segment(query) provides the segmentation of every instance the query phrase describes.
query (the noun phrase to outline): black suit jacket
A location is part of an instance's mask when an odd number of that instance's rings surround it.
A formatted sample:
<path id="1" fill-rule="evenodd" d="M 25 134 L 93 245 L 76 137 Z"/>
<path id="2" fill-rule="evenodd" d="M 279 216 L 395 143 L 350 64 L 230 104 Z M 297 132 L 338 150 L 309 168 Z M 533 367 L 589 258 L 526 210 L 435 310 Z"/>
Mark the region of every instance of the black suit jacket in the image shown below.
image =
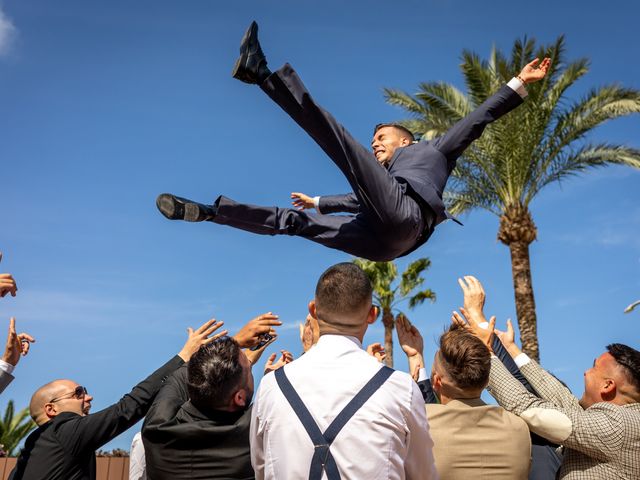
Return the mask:
<path id="1" fill-rule="evenodd" d="M 249 434 L 251 410 L 236 412 L 227 412 L 214 410 L 203 411 L 195 407 L 188 399 L 187 382 L 187 370 L 186 365 L 169 378 L 158 395 L 145 420 L 142 431 L 147 468 L 147 476 L 149 480 L 212 479 L 254 479 L 254 474 L 250 459 Z"/>
<path id="2" fill-rule="evenodd" d="M 489 98 L 474 111 L 459 121 L 442 136 L 430 141 L 422 141 L 396 150 L 387 167 L 390 174 L 400 182 L 408 184 L 410 190 L 429 206 L 435 214 L 435 225 L 451 217 L 446 211 L 442 198 L 448 177 L 456 164 L 456 160 L 475 139 L 479 138 L 486 126 L 512 110 L 523 102 L 519 94 L 505 84 L 499 91 Z M 358 202 L 354 193 L 345 195 L 334 195 L 320 198 L 319 210 L 323 213 L 345 212 L 358 213 Z"/>
<path id="3" fill-rule="evenodd" d="M 95 450 L 99 448 L 132 426 L 144 416 L 161 386 L 171 373 L 184 363 L 180 357 L 176 356 L 136 386 L 117 403 L 98 412 L 85 416 L 69 412 L 61 413 L 50 421 L 36 429 L 27 439 L 16 466 L 10 477 L 11 480 L 94 480 L 96 476 Z"/>

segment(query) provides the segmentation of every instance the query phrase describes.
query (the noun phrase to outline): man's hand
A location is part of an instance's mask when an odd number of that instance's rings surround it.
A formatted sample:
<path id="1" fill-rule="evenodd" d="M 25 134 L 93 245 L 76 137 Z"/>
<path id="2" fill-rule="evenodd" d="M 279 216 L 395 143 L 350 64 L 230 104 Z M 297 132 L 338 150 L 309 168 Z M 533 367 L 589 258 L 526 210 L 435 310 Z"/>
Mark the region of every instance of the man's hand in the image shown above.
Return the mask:
<path id="1" fill-rule="evenodd" d="M 10 322 L 8 335 L 4 354 L 2 360 L 16 367 L 21 355 L 24 356 L 29 352 L 30 347 L 30 343 L 35 342 L 35 339 L 30 335 L 26 333 L 17 334 L 15 327 L 15 318 L 11 317 Z"/>
<path id="2" fill-rule="evenodd" d="M 463 292 L 465 314 L 471 316 L 480 323 L 486 322 L 483 311 L 485 300 L 485 293 L 481 283 L 474 276 L 465 276 L 464 279 L 459 278 L 458 282 Z"/>
<path id="3" fill-rule="evenodd" d="M 7 293 L 11 293 L 12 297 L 16 297 L 17 287 L 16 283 L 11 274 L 6 273 L 4 274 L 0 274 L 0 298 L 4 297 Z M 0 251 L 0 263 L 2 259 L 2 254 Z"/>
<path id="4" fill-rule="evenodd" d="M 462 306 L 460 309 L 460 315 L 457 311 L 452 312 L 452 321 L 463 327 L 482 341 L 492 353 L 491 343 L 496 321 L 495 316 L 492 316 L 487 326 L 487 321 L 480 321 L 475 317 L 469 314 Z"/>
<path id="5" fill-rule="evenodd" d="M 420 369 L 425 367 L 423 355 L 424 341 L 418 329 L 410 323 L 408 319 L 402 315 L 397 318 L 396 327 L 399 342 L 408 359 L 409 367 L 409 373 L 417 380 L 417 373 Z"/>
<path id="6" fill-rule="evenodd" d="M 237 341 L 241 348 L 250 348 L 259 344 L 261 335 L 268 334 L 272 336 L 276 336 L 276 332 L 272 327 L 282 325 L 282 322 L 278 320 L 278 316 L 273 314 L 272 312 L 267 312 L 249 321 L 233 338 Z"/>
<path id="7" fill-rule="evenodd" d="M 281 350 L 281 356 L 275 364 L 274 362 L 276 359 L 277 354 L 274 353 L 270 355 L 265 365 L 264 373 L 265 375 L 276 370 L 293 361 L 294 359 L 293 355 L 289 352 L 285 350 Z"/>
<path id="8" fill-rule="evenodd" d="M 227 334 L 227 329 L 211 337 L 208 337 L 225 323 L 221 321 L 217 323 L 215 319 L 211 319 L 194 331 L 190 326 L 187 330 L 188 334 L 188 338 L 182 349 L 178 354 L 185 362 L 189 361 L 192 355 L 196 353 L 203 345 L 206 345 L 214 341 L 214 340 Z"/>
<path id="9" fill-rule="evenodd" d="M 382 363 L 386 357 L 386 354 L 384 348 L 380 343 L 374 343 L 367 346 L 366 350 L 368 354 L 374 357 L 378 362 Z"/>
<path id="10" fill-rule="evenodd" d="M 246 349 L 242 350 L 253 367 L 259 360 L 261 356 L 269 345 L 276 341 L 277 336 L 273 336 L 270 340 L 257 350 Z"/>
<path id="11" fill-rule="evenodd" d="M 541 80 L 546 74 L 551 64 L 551 61 L 549 57 L 545 57 L 540 64 L 539 58 L 536 58 L 531 62 L 525 66 L 522 70 L 517 76 L 524 84 L 532 83 Z"/>
<path id="12" fill-rule="evenodd" d="M 11 274 L 7 273 L 3 273 L 5 274 L 0 274 L 0 298 L 4 297 L 8 293 L 10 293 L 12 297 L 16 297 L 17 287 L 16 283 Z"/>
<path id="13" fill-rule="evenodd" d="M 512 358 L 514 358 L 522 352 L 519 347 L 515 343 L 515 335 L 511 319 L 507 319 L 507 327 L 506 331 L 502 331 L 495 329 L 494 333 L 496 334 L 505 348 Z"/>
<path id="14" fill-rule="evenodd" d="M 303 193 L 297 192 L 292 192 L 291 195 L 292 203 L 295 208 L 299 210 L 302 210 L 315 208 L 313 197 L 311 197 Z"/>
<path id="15" fill-rule="evenodd" d="M 319 335 L 319 328 L 316 319 L 309 314 L 308 313 L 305 323 L 299 325 L 300 329 L 300 339 L 305 353 L 318 341 Z"/>

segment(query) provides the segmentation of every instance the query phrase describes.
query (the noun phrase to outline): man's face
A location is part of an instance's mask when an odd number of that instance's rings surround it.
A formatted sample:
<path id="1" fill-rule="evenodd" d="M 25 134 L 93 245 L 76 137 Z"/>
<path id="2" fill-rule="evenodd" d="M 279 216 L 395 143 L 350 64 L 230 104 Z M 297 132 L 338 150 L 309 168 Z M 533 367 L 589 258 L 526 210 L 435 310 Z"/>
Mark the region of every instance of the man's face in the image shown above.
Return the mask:
<path id="1" fill-rule="evenodd" d="M 602 396 L 603 390 L 609 380 L 610 382 L 615 375 L 615 370 L 617 367 L 617 363 L 614 358 L 610 353 L 606 352 L 594 360 L 593 366 L 584 372 L 584 381 L 585 387 L 583 395 L 579 403 L 584 409 L 588 408 L 594 404 L 600 402 L 605 401 Z"/>
<path id="2" fill-rule="evenodd" d="M 403 133 L 402 131 L 392 126 L 385 126 L 377 130 L 374 135 L 371 145 L 374 154 L 379 163 L 386 165 L 391 159 L 394 153 L 398 147 L 402 147 L 410 144 L 411 142 Z"/>
<path id="3" fill-rule="evenodd" d="M 82 416 L 89 414 L 93 397 L 84 391 L 80 385 L 70 380 L 59 380 L 60 387 L 54 397 L 49 400 L 48 404 L 54 407 L 48 409 L 49 416 L 55 416 L 60 413 L 65 412 L 72 412 Z"/>

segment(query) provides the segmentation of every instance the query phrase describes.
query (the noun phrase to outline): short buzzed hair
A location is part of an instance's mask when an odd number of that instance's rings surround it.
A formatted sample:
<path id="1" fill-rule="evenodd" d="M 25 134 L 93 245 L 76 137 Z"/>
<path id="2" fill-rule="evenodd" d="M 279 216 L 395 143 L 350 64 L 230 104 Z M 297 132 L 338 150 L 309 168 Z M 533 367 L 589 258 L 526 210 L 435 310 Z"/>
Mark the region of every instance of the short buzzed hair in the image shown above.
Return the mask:
<path id="1" fill-rule="evenodd" d="M 380 123 L 375 126 L 373 133 L 374 137 L 378 130 L 385 127 L 391 127 L 396 129 L 400 131 L 409 138 L 411 142 L 415 142 L 415 138 L 412 132 L 405 127 L 399 124 L 395 123 Z"/>
<path id="2" fill-rule="evenodd" d="M 607 345 L 607 350 L 613 357 L 617 363 L 622 367 L 629 382 L 635 389 L 640 394 L 640 352 L 626 345 L 618 343 Z"/>
<path id="3" fill-rule="evenodd" d="M 372 298 L 372 288 L 370 280 L 362 269 L 355 264 L 346 262 L 334 265 L 325 271 L 318 280 L 315 292 L 316 306 L 318 317 L 326 321 L 337 320 L 342 316 L 351 316 L 366 307 L 370 307 Z"/>
<path id="4" fill-rule="evenodd" d="M 223 406 L 228 403 L 232 395 L 242 384 L 245 378 L 244 370 L 240 360 L 240 355 L 244 355 L 238 343 L 233 338 L 225 336 L 215 340 L 209 344 L 201 347 L 191 358 L 187 365 L 188 375 L 187 387 L 191 402 L 198 408 L 205 409 Z"/>
<path id="5" fill-rule="evenodd" d="M 438 355 L 441 364 L 457 387 L 463 390 L 471 389 L 475 390 L 485 388 L 488 383 L 491 365 L 491 358 L 489 350 L 482 341 L 462 327 L 452 323 L 451 327 L 440 337 L 440 348 Z"/>

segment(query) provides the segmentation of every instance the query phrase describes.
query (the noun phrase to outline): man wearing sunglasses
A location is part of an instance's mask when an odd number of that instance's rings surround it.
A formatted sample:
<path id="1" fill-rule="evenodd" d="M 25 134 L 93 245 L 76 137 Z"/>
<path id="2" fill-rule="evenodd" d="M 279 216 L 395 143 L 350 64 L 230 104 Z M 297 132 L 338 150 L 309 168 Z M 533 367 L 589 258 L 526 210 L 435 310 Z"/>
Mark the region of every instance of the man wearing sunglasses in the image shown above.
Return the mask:
<path id="1" fill-rule="evenodd" d="M 92 480 L 96 478 L 95 451 L 126 430 L 143 418 L 166 379 L 204 345 L 227 333 L 226 331 L 209 336 L 223 324 L 211 319 L 196 330 L 188 329 L 189 336 L 183 348 L 178 354 L 136 386 L 118 402 L 94 414 L 90 414 L 92 398 L 85 387 L 71 380 L 55 380 L 39 388 L 34 394 L 30 403 L 30 414 L 39 427 L 28 436 L 15 469 L 9 477 L 13 480 L 45 479 L 52 480 Z"/>

